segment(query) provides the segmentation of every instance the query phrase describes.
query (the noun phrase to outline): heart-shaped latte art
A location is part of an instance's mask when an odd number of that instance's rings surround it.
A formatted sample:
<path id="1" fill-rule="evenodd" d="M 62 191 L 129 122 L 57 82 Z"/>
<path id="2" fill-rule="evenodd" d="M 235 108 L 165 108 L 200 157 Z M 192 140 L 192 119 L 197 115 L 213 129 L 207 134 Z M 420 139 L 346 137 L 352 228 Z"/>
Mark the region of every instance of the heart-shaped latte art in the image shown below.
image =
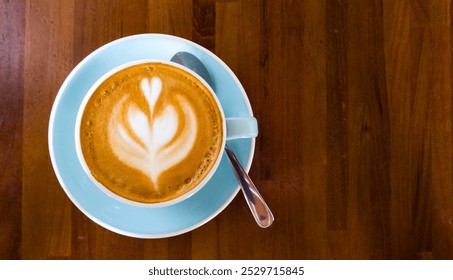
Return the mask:
<path id="1" fill-rule="evenodd" d="M 160 174 L 182 161 L 188 154 L 195 143 L 197 127 L 196 116 L 192 107 L 181 95 L 176 98 L 177 102 L 166 104 L 162 110 L 156 111 L 156 106 L 162 94 L 162 81 L 157 76 L 150 79 L 142 79 L 140 86 L 149 108 L 149 114 L 140 109 L 137 105 L 126 101 L 127 97 L 123 98 L 113 109 L 109 122 L 109 141 L 113 151 L 120 161 L 132 168 L 136 169 L 147 175 L 153 183 L 155 189 L 158 189 L 158 178 Z"/>

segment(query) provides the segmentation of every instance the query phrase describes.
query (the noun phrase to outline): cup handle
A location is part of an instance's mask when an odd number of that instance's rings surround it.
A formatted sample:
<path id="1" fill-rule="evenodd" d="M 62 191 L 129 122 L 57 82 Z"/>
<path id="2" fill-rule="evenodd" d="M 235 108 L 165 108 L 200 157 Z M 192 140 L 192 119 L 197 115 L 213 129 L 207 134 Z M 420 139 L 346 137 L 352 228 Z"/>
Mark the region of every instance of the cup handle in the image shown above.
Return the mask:
<path id="1" fill-rule="evenodd" d="M 226 140 L 238 139 L 243 138 L 253 138 L 257 137 L 258 133 L 258 127 L 256 118 L 252 117 L 245 117 L 241 118 L 226 118 L 227 135 Z"/>

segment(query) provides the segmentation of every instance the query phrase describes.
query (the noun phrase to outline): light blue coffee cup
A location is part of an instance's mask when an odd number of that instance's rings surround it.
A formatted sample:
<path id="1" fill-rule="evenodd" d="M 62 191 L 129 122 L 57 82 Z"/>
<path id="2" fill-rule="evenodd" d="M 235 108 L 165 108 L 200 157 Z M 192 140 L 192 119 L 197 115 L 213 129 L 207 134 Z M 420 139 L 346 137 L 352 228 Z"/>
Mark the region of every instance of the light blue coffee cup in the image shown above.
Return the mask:
<path id="1" fill-rule="evenodd" d="M 160 63 L 170 65 L 180 69 L 195 77 L 204 85 L 208 88 L 210 93 L 215 101 L 218 108 L 221 113 L 222 123 L 222 135 L 225 135 L 222 140 L 220 151 L 219 153 L 223 152 L 227 140 L 250 138 L 255 138 L 258 134 L 257 120 L 253 117 L 242 117 L 226 118 L 221 104 L 214 91 L 206 81 L 196 73 L 190 69 L 182 65 L 169 61 L 153 59 L 142 59 L 129 62 L 121 65 L 107 72 L 93 84 L 84 97 L 77 113 L 75 129 L 74 133 L 75 139 L 77 156 L 82 167 L 86 174 L 90 179 L 99 189 L 112 198 L 120 202 L 134 206 L 155 208 L 160 207 L 164 207 L 179 203 L 187 199 L 202 189 L 209 181 L 219 166 L 221 159 L 221 154 L 216 157 L 216 161 L 211 169 L 201 182 L 193 189 L 173 199 L 161 202 L 153 203 L 144 203 L 131 200 L 120 196 L 114 193 L 94 178 L 84 158 L 81 147 L 80 138 L 81 119 L 86 106 L 89 100 L 98 87 L 107 79 L 118 72 L 126 68 L 145 63 Z"/>

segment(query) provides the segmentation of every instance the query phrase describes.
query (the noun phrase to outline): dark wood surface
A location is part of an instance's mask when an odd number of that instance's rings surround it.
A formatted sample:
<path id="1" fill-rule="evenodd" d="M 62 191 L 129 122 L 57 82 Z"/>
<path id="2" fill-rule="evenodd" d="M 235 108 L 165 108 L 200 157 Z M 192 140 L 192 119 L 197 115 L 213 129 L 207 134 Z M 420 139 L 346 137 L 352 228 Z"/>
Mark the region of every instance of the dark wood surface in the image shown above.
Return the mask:
<path id="1" fill-rule="evenodd" d="M 452 1 L 370 0 L 235 1 L 185 0 L 158 1 L 42 0 L 0 0 L 0 130 L 0 258 L 5 259 L 429 259 L 453 259 L 452 42 Z M 214 220 L 193 231 L 173 238 L 150 240 L 136 239 L 115 234 L 93 223 L 72 204 L 60 186 L 52 169 L 47 146 L 47 133 L 50 110 L 59 87 L 73 67 L 92 51 L 110 41 L 127 35 L 151 32 L 172 34 L 192 40 L 210 49 L 229 65 L 241 81 L 249 97 L 260 128 L 251 175 L 277 218 L 270 229 L 257 228 L 241 194 Z"/>

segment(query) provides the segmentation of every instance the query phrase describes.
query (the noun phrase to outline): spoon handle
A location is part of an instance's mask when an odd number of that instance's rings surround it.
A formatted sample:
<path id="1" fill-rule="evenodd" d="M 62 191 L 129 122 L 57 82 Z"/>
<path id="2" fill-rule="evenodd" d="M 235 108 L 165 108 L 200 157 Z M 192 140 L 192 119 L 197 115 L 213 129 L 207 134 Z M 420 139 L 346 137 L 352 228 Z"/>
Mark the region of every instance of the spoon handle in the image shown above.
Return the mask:
<path id="1" fill-rule="evenodd" d="M 274 221 L 274 217 L 271 211 L 260 194 L 252 181 L 248 175 L 245 171 L 231 148 L 226 143 L 225 149 L 229 159 L 235 175 L 242 189 L 244 196 L 251 211 L 257 223 L 260 227 L 265 228 L 269 227 Z"/>

